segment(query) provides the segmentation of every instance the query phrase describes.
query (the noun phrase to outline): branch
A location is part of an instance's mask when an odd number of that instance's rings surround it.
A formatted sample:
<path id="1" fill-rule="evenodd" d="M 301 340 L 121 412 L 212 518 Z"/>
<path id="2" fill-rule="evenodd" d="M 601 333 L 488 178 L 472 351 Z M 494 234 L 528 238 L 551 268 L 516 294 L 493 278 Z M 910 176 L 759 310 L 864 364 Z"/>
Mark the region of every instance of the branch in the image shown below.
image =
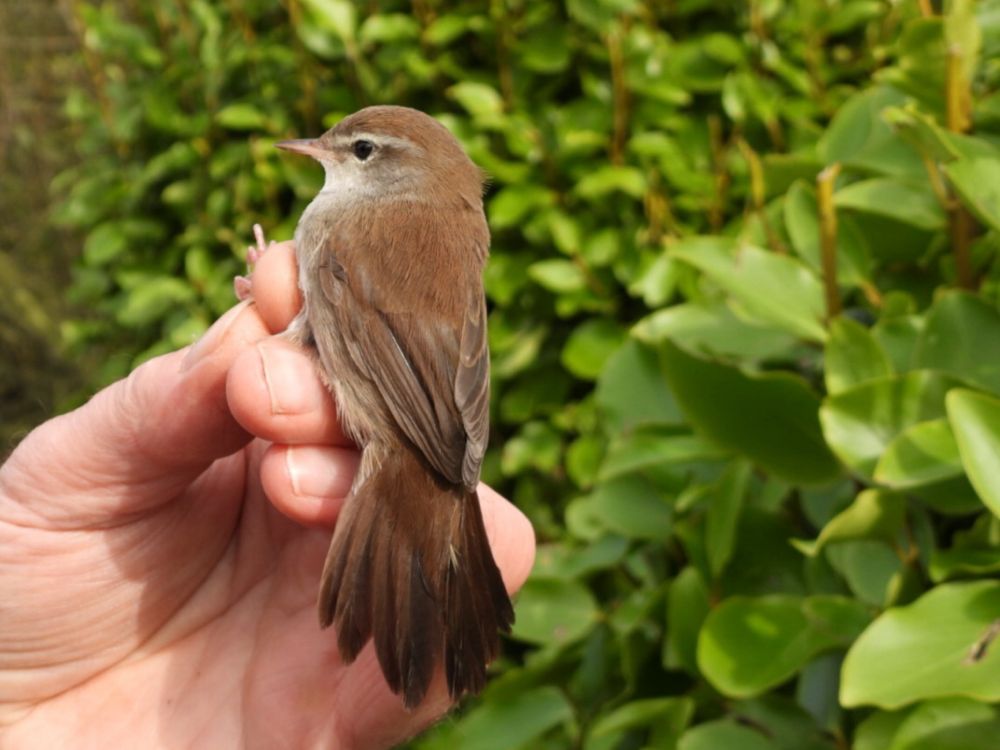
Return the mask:
<path id="1" fill-rule="evenodd" d="M 822 275 L 825 293 L 827 320 L 831 320 L 841 312 L 841 304 L 837 284 L 837 241 L 838 231 L 836 210 L 833 199 L 835 181 L 841 170 L 840 163 L 834 163 L 821 171 L 817 178 L 817 197 L 820 226 L 820 232 Z"/>

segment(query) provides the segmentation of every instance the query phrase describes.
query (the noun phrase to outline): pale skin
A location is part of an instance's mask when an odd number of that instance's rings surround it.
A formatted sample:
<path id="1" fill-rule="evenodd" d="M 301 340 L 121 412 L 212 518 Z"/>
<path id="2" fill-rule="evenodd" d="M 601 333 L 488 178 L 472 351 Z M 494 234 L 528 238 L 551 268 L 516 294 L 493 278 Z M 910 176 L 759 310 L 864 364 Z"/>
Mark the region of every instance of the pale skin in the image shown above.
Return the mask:
<path id="1" fill-rule="evenodd" d="M 150 361 L 76 411 L 49 421 L 28 436 L 0 469 L 0 746 L 7 748 L 370 748 L 391 747 L 436 721 L 451 707 L 442 675 L 437 675 L 425 701 L 410 713 L 385 685 L 370 644 L 349 667 L 337 655 L 335 635 L 318 627 L 315 610 L 316 585 L 334 524 L 357 465 L 357 454 L 338 429 L 335 407 L 306 353 L 278 336 L 298 310 L 293 247 L 283 242 L 261 255 L 252 282 L 253 303 L 243 302 L 224 315 L 195 346 Z M 510 592 L 522 586 L 534 559 L 534 538 L 528 519 L 493 491 L 482 485 L 479 493 L 493 552 Z"/>

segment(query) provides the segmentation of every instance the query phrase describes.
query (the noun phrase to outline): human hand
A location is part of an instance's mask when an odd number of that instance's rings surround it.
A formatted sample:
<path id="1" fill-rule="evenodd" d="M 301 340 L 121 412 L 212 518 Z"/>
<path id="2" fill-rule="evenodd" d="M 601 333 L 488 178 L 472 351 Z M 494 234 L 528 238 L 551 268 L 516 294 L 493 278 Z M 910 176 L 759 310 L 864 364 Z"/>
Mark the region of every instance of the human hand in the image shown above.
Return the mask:
<path id="1" fill-rule="evenodd" d="M 438 674 L 425 702 L 409 713 L 386 686 L 370 643 L 351 666 L 338 659 L 335 634 L 318 629 L 315 611 L 316 588 L 333 525 L 355 471 L 358 455 L 339 430 L 333 403 L 306 354 L 273 333 L 283 330 L 298 309 L 292 244 L 284 242 L 265 253 L 254 276 L 254 303 L 234 306 L 194 347 L 151 360 L 74 412 L 46 422 L 28 436 L 0 469 L 0 743 L 6 748 L 173 747 L 386 748 L 425 728 L 451 707 L 442 676 Z M 484 485 L 479 492 L 494 554 L 510 591 L 522 586 L 534 558 L 534 538 L 527 518 Z"/>

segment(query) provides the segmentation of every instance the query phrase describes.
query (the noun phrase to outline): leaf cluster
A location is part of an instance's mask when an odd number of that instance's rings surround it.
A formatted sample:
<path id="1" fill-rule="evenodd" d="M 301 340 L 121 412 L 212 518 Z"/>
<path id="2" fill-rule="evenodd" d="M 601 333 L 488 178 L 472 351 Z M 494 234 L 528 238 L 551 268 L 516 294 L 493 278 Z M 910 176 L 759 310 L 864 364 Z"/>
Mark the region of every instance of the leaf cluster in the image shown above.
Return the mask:
<path id="1" fill-rule="evenodd" d="M 486 203 L 494 240 L 486 281 L 490 307 L 494 433 L 484 472 L 530 515 L 541 539 L 537 567 L 519 598 L 514 635 L 486 693 L 415 745 L 422 748 L 641 748 L 788 750 L 835 748 L 993 748 L 1000 728 L 1000 625 L 1000 268 L 1000 5 L 997 0 L 903 3 L 876 0 L 711 2 L 465 0 L 355 3 L 344 0 L 183 2 L 74 4 L 91 84 L 67 99 L 82 163 L 56 180 L 60 223 L 87 233 L 72 293 L 97 314 L 65 325 L 68 347 L 102 355 L 98 382 L 116 377 L 142 359 L 187 343 L 231 304 L 230 287 L 255 220 L 283 238 L 319 185 L 319 171 L 275 152 L 276 139 L 313 134 L 366 103 L 389 102 L 423 108 L 450 127 L 493 180 Z"/>

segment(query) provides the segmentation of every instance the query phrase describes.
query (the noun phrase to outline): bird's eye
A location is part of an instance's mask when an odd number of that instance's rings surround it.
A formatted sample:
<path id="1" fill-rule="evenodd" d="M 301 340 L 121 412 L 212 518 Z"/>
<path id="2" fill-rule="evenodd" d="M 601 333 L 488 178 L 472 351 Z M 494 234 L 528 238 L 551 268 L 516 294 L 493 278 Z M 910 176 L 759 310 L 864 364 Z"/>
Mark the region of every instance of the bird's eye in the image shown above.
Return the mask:
<path id="1" fill-rule="evenodd" d="M 353 153 L 358 160 L 363 161 L 367 160 L 373 152 L 376 146 L 371 141 L 365 140 L 358 140 L 353 142 L 351 147 Z"/>

